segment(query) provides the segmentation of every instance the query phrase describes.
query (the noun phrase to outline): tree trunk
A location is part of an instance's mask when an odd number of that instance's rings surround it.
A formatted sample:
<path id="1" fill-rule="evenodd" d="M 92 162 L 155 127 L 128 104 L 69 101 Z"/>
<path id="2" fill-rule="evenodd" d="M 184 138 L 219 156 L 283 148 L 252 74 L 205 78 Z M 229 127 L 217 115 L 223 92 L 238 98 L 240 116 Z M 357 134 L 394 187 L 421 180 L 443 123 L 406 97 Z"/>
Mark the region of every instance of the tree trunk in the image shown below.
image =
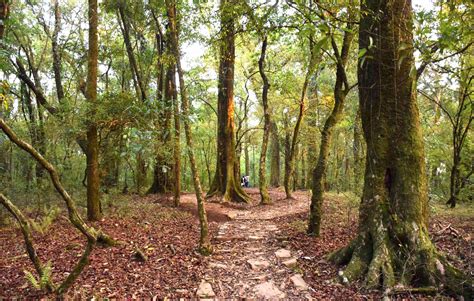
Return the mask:
<path id="1" fill-rule="evenodd" d="M 267 35 L 263 39 L 262 44 L 261 55 L 258 63 L 259 67 L 259 72 L 263 82 L 262 93 L 262 103 L 264 114 L 264 128 L 262 144 L 261 149 L 259 171 L 259 187 L 261 198 L 261 204 L 269 204 L 271 201 L 269 196 L 268 191 L 266 176 L 266 157 L 269 137 L 270 131 L 270 114 L 268 106 L 268 92 L 270 85 L 264 69 L 265 65 L 265 60 L 267 45 Z"/>
<path id="2" fill-rule="evenodd" d="M 181 158 L 180 135 L 180 119 L 179 106 L 178 99 L 176 93 L 176 89 L 174 90 L 173 105 L 172 103 L 173 109 L 174 124 L 173 139 L 173 153 L 174 163 L 173 167 L 174 175 L 174 181 L 173 185 L 174 187 L 174 202 L 175 206 L 179 206 L 180 202 L 181 186 Z"/>
<path id="3" fill-rule="evenodd" d="M 221 24 L 220 59 L 218 89 L 218 122 L 217 145 L 217 158 L 216 171 L 213 182 L 208 193 L 208 198 L 217 195 L 222 196 L 223 201 L 242 202 L 249 202 L 250 198 L 241 188 L 239 178 L 239 173 L 236 169 L 235 136 L 234 111 L 234 74 L 235 52 L 235 40 L 234 15 L 231 6 L 235 4 L 233 0 L 221 0 L 220 8 Z"/>
<path id="4" fill-rule="evenodd" d="M 246 140 L 243 145 L 244 151 L 244 156 L 245 174 L 246 176 L 250 176 L 251 171 L 250 170 L 250 163 L 249 146 L 249 141 L 247 137 Z"/>
<path id="5" fill-rule="evenodd" d="M 348 264 L 340 274 L 344 281 L 349 282 L 365 277 L 368 286 L 390 288 L 397 284 L 423 286 L 436 286 L 442 283 L 449 291 L 462 294 L 468 300 L 472 300 L 473 296 L 472 280 L 466 280 L 436 249 L 430 239 L 428 231 L 428 202 L 423 141 L 416 95 L 413 49 L 412 22 L 412 10 L 410 1 L 403 0 L 365 1 L 360 11 L 377 13 L 362 14 L 360 22 L 359 43 L 360 49 L 366 49 L 371 58 L 367 57 L 364 63 L 358 65 L 358 76 L 361 114 L 364 134 L 367 144 L 367 152 L 364 189 L 360 207 L 358 236 L 346 247 L 332 254 L 331 259 L 338 264 Z"/>
<path id="6" fill-rule="evenodd" d="M 163 97 L 159 98 L 163 104 L 161 107 L 160 117 L 158 122 L 160 130 L 158 134 L 159 136 L 157 143 L 153 181 L 152 185 L 148 191 L 148 193 L 166 193 L 174 190 L 173 180 L 174 174 L 173 170 L 174 170 L 171 160 L 171 154 L 173 153 L 174 141 L 172 140 L 173 136 L 171 134 L 171 123 L 173 108 L 173 101 L 176 95 L 176 89 L 175 66 L 171 63 L 167 68 L 165 79 Z"/>
<path id="7" fill-rule="evenodd" d="M 175 61 L 178 73 L 181 98 L 181 105 L 185 131 L 187 147 L 187 151 L 191 167 L 193 180 L 197 201 L 201 232 L 200 237 L 199 249 L 201 254 L 206 255 L 210 255 L 212 252 L 212 246 L 210 242 L 207 216 L 205 208 L 204 199 L 194 152 L 194 148 L 192 133 L 189 118 L 189 102 L 186 87 L 184 80 L 184 74 L 181 65 L 180 59 L 181 57 L 179 48 L 177 22 L 177 16 L 175 0 L 166 0 L 166 3 L 168 16 L 171 35 L 171 46 Z"/>
<path id="8" fill-rule="evenodd" d="M 277 125 L 276 122 L 271 122 L 271 126 L 270 130 L 271 136 L 271 154 L 270 173 L 271 177 L 270 184 L 273 187 L 280 187 L 280 145 Z"/>
<path id="9" fill-rule="evenodd" d="M 284 183 L 285 192 L 288 199 L 292 198 L 291 189 L 292 178 L 294 173 L 294 162 L 296 154 L 296 147 L 298 142 L 298 138 L 302 121 L 305 113 L 306 107 L 306 99 L 307 89 L 312 76 L 313 76 L 315 68 L 317 64 L 318 59 L 315 52 L 312 48 L 314 44 L 310 42 L 311 51 L 311 55 L 303 86 L 299 103 L 299 111 L 295 126 L 294 125 L 293 133 L 289 147 L 287 150 L 285 166 Z"/>
<path id="10" fill-rule="evenodd" d="M 146 90 L 137 61 L 136 61 L 131 42 L 130 35 L 130 25 L 128 21 L 128 16 L 126 15 L 124 6 L 126 2 L 123 2 L 123 4 L 120 4 L 118 8 L 119 20 L 120 25 L 124 39 L 125 44 L 126 48 L 133 79 L 137 97 L 139 97 L 143 102 L 147 97 Z"/>
<path id="11" fill-rule="evenodd" d="M 60 103 L 64 97 L 64 90 L 62 85 L 61 66 L 61 58 L 60 49 L 58 43 L 58 39 L 61 28 L 61 14 L 59 4 L 59 0 L 54 0 L 54 14 L 55 18 L 54 29 L 52 37 L 52 45 L 53 67 L 54 75 L 58 100 Z"/>
<path id="12" fill-rule="evenodd" d="M 348 61 L 351 43 L 352 45 L 353 34 L 349 25 L 348 31 L 344 31 L 344 36 L 342 44 L 342 48 L 340 53 L 333 37 L 331 37 L 332 41 L 333 49 L 336 59 L 336 82 L 334 88 L 334 99 L 335 101 L 333 109 L 326 121 L 321 136 L 320 149 L 317 164 L 313 171 L 312 182 L 312 193 L 310 211 L 310 216 L 308 228 L 308 234 L 319 236 L 322 213 L 323 195 L 325 188 L 324 186 L 330 147 L 334 129 L 337 124 L 343 115 L 344 101 L 350 89 L 347 83 L 346 71 L 345 69 Z M 336 164 L 336 171 L 338 167 Z"/>
<path id="13" fill-rule="evenodd" d="M 94 112 L 91 113 L 92 117 L 88 124 L 87 133 L 87 151 L 86 155 L 87 159 L 87 211 L 88 219 L 92 221 L 100 220 L 102 217 L 102 211 L 100 201 L 99 188 L 100 184 L 99 165 L 99 146 L 97 128 L 94 119 Z M 98 63 L 98 11 L 97 0 L 88 0 L 89 34 L 88 68 L 86 88 L 86 95 L 87 99 L 94 107 L 97 100 L 97 85 Z"/>
<path id="14" fill-rule="evenodd" d="M 361 122 L 360 109 L 358 109 L 354 122 L 353 145 L 353 151 L 354 163 L 353 167 L 354 171 L 354 186 L 353 190 L 358 196 L 361 195 L 362 190 L 361 188 L 362 182 L 361 180 L 363 176 L 363 165 L 364 161 L 365 147 L 363 137 L 362 126 Z"/>

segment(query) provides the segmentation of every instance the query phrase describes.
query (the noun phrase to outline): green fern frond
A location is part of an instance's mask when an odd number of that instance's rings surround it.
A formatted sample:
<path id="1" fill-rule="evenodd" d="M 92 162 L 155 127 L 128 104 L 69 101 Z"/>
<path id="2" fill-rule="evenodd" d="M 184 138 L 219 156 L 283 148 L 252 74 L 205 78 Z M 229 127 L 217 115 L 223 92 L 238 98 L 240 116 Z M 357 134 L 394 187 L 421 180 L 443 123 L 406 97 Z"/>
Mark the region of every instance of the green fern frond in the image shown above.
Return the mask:
<path id="1" fill-rule="evenodd" d="M 25 277 L 26 279 L 31 285 L 32 286 L 37 289 L 40 289 L 41 287 L 38 281 L 34 275 L 31 272 L 24 270 Z"/>

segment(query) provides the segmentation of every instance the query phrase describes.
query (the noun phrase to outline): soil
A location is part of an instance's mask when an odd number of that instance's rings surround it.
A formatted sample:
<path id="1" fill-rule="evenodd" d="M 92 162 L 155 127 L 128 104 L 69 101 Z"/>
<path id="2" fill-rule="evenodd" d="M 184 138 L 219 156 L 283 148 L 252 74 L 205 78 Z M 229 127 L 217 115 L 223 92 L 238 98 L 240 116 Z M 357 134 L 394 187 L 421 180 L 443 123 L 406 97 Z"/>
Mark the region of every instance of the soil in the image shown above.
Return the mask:
<path id="1" fill-rule="evenodd" d="M 188 193 L 182 195 L 180 208 L 173 208 L 171 196 L 157 195 L 122 197 L 106 206 L 106 219 L 94 224 L 121 242 L 118 246 L 110 248 L 96 248 L 91 255 L 90 262 L 66 296 L 78 298 L 104 297 L 113 298 L 196 298 L 203 284 L 218 298 L 277 298 L 335 300 L 356 300 L 379 299 L 384 295 L 379 291 L 366 291 L 360 283 L 343 285 L 336 281 L 338 268 L 325 260 L 325 255 L 347 244 L 355 234 L 357 227 L 357 205 L 347 201 L 344 195 L 329 194 L 325 198 L 322 237 L 308 237 L 305 232 L 310 197 L 308 191 L 296 191 L 292 200 L 286 200 L 282 189 L 270 189 L 271 205 L 259 206 L 256 200 L 260 197 L 256 188 L 245 189 L 255 201 L 250 204 L 206 203 L 212 241 L 215 251 L 212 256 L 204 257 L 196 252 L 199 233 L 195 196 Z M 9 226 L 0 229 L 0 298 L 26 297 L 31 298 L 52 297 L 35 288 L 26 280 L 24 271 L 35 272 L 26 254 L 21 233 L 17 227 Z M 83 237 L 69 223 L 61 214 L 43 233 L 35 233 L 35 241 L 39 255 L 44 262 L 51 261 L 54 281 L 58 282 L 64 278 L 80 255 L 85 244 Z M 453 264 L 467 273 L 474 274 L 471 257 L 474 220 L 472 215 L 452 216 L 446 208 L 443 214 L 436 215 L 431 219 L 430 230 L 437 247 L 448 255 Z M 402 294 L 391 298 L 399 300 L 438 298 L 431 296 Z M 134 253 L 139 249 L 148 257 L 145 262 L 135 259 Z M 291 254 L 283 258 L 277 256 L 278 252 Z M 302 275 L 303 284 L 294 280 Z"/>

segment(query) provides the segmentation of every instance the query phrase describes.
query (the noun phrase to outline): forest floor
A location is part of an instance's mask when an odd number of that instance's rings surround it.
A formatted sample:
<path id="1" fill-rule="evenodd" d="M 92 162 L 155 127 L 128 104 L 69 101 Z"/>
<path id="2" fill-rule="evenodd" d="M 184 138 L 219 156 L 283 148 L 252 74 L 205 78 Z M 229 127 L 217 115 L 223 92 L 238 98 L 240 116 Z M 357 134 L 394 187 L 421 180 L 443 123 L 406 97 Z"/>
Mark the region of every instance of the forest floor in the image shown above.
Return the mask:
<path id="1" fill-rule="evenodd" d="M 115 196 L 104 204 L 106 219 L 95 224 L 121 242 L 118 246 L 110 248 L 96 248 L 91 255 L 89 265 L 69 291 L 67 296 L 84 299 L 92 297 L 125 298 L 182 298 L 210 297 L 219 298 L 270 298 L 356 300 L 378 299 L 383 296 L 379 291 L 365 291 L 360 284 L 343 285 L 334 280 L 338 272 L 337 268 L 325 260 L 325 255 L 347 244 L 354 235 L 357 228 L 357 203 L 343 194 L 328 193 L 325 198 L 322 234 L 319 238 L 306 236 L 305 230 L 310 198 L 307 191 L 295 191 L 293 200 L 284 199 L 284 191 L 277 189 L 270 189 L 272 205 L 258 207 L 258 201 L 245 205 L 206 203 L 214 250 L 214 254 L 205 258 L 196 252 L 199 234 L 195 196 L 191 194 L 183 194 L 180 209 L 173 208 L 171 197 L 162 195 L 134 196 Z M 474 225 L 473 208 L 460 206 L 452 211 L 441 206 L 434 206 L 430 227 L 432 237 L 439 249 L 446 253 L 453 263 L 462 270 L 473 275 L 472 256 L 472 236 Z M 73 229 L 62 213 L 49 221 L 39 218 L 32 212 L 30 217 L 45 229 L 34 234 L 39 255 L 44 262 L 51 261 L 54 281 L 61 281 L 81 254 L 85 243 L 80 233 Z M 51 297 L 32 287 L 25 277 L 25 270 L 33 272 L 33 268 L 26 254 L 20 230 L 12 225 L 0 228 L 0 298 L 25 297 Z M 427 296 L 397 295 L 393 299 L 429 299 L 434 297 Z M 146 261 L 137 260 L 134 255 L 138 248 L 148 257 Z M 251 188 L 246 190 L 256 201 L 259 197 L 257 189 Z"/>

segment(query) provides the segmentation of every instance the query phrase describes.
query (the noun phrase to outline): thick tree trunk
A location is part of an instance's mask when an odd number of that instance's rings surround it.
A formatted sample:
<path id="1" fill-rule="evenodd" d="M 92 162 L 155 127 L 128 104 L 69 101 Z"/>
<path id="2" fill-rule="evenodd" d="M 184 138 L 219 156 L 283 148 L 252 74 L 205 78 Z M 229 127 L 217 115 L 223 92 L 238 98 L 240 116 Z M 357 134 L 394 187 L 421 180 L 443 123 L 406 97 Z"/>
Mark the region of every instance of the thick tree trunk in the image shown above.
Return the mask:
<path id="1" fill-rule="evenodd" d="M 235 136 L 234 109 L 234 74 L 235 52 L 235 37 L 234 18 L 233 11 L 230 7 L 234 4 L 234 0 L 221 0 L 220 10 L 221 24 L 220 59 L 218 89 L 218 122 L 217 145 L 217 157 L 216 172 L 212 184 L 208 193 L 208 198 L 217 195 L 222 196 L 223 201 L 242 202 L 249 202 L 250 198 L 241 188 L 239 178 L 239 173 L 236 169 Z"/>
<path id="2" fill-rule="evenodd" d="M 412 10 L 410 1 L 403 0 L 365 1 L 360 10 L 366 12 L 380 12 L 375 15 L 371 13 L 361 15 L 360 23 L 359 44 L 360 49 L 368 49 L 372 39 L 374 45 L 368 51 L 369 58 L 358 69 L 360 104 L 364 134 L 367 144 L 367 154 L 364 189 L 360 207 L 358 235 L 347 247 L 334 253 L 331 258 L 334 262 L 347 265 L 340 277 L 349 282 L 365 277 L 368 287 L 382 286 L 389 288 L 395 285 L 435 286 L 442 283 L 450 291 L 463 294 L 467 301 L 473 298 L 472 280 L 466 280 L 436 249 L 430 239 L 428 231 L 428 201 L 425 171 L 424 148 L 416 96 L 413 49 L 412 24 Z"/>
<path id="3" fill-rule="evenodd" d="M 308 234 L 319 236 L 320 232 L 320 226 L 322 214 L 322 209 L 325 178 L 330 147 L 334 129 L 337 124 L 343 115 L 344 103 L 346 97 L 350 89 L 347 83 L 346 71 L 345 70 L 349 56 L 350 48 L 353 38 L 353 34 L 350 27 L 344 32 L 344 36 L 340 53 L 333 37 L 332 38 L 333 51 L 337 60 L 336 65 L 336 82 L 334 88 L 334 97 L 335 101 L 333 109 L 326 121 L 321 136 L 320 149 L 317 164 L 313 171 L 312 182 L 312 192 L 308 230 Z M 339 169 L 336 163 L 336 171 Z M 335 180 L 337 183 L 337 176 Z"/>
<path id="4" fill-rule="evenodd" d="M 184 73 L 181 66 L 177 24 L 177 16 L 175 0 L 166 0 L 167 11 L 171 35 L 171 45 L 172 53 L 174 57 L 178 73 L 181 98 L 181 104 L 187 147 L 187 151 L 191 167 L 193 180 L 197 201 L 201 232 L 200 237 L 199 249 L 201 254 L 205 255 L 209 255 L 214 251 L 210 242 L 207 216 L 205 208 L 204 199 L 199 176 L 199 170 L 198 170 L 195 158 L 192 132 L 189 119 L 189 102 L 187 94 L 186 87 L 184 80 Z"/>
<path id="5" fill-rule="evenodd" d="M 100 220 L 102 218 L 102 214 L 99 191 L 100 182 L 99 167 L 99 146 L 97 129 L 93 115 L 89 122 L 87 130 L 87 151 L 86 156 L 87 160 L 87 211 L 88 219 L 92 221 Z M 88 101 L 94 106 L 94 104 L 97 100 L 97 84 L 98 62 L 98 11 L 97 0 L 88 0 L 89 32 L 88 70 L 86 88 L 86 96 Z"/>
<path id="6" fill-rule="evenodd" d="M 271 152 L 270 175 L 270 185 L 273 187 L 280 187 L 280 145 L 277 125 L 276 122 L 271 122 L 271 126 L 270 130 L 271 134 Z"/>
<path id="7" fill-rule="evenodd" d="M 270 85 L 264 69 L 265 65 L 265 59 L 267 47 L 267 35 L 263 39 L 262 44 L 261 55 L 258 63 L 259 67 L 259 72 L 263 82 L 262 93 L 262 104 L 264 112 L 264 128 L 262 144 L 261 149 L 259 171 L 259 187 L 261 199 L 261 204 L 269 204 L 271 201 L 268 192 L 266 177 L 266 159 L 268 143 L 270 131 L 270 114 L 268 104 L 268 92 Z"/>

